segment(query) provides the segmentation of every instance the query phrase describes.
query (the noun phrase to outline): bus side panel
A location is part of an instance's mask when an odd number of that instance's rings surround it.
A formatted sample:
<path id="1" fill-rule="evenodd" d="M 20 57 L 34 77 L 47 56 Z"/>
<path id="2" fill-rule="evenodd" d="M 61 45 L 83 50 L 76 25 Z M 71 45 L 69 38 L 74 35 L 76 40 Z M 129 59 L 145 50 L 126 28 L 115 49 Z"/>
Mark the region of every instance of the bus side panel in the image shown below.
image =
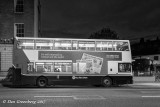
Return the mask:
<path id="1" fill-rule="evenodd" d="M 15 68 L 17 69 L 13 70 L 13 82 L 12 80 L 13 84 L 14 85 L 21 85 L 22 80 L 21 79 L 21 69 L 19 68 Z"/>
<path id="2" fill-rule="evenodd" d="M 40 77 L 45 77 L 47 79 L 48 83 L 48 85 L 54 85 L 55 82 L 56 84 L 57 78 L 56 80 L 56 76 L 52 76 L 38 75 L 31 76 L 29 75 L 22 75 L 21 79 L 22 81 L 22 85 L 37 85 L 37 79 Z M 54 82 L 53 83 L 53 81 L 54 81 Z"/>
<path id="3" fill-rule="evenodd" d="M 46 77 L 46 78 L 48 81 L 48 85 L 100 85 L 101 83 L 101 81 L 104 76 L 44 76 L 42 77 Z M 22 75 L 21 79 L 22 81 L 22 85 L 36 85 L 36 80 L 37 82 L 38 77 L 40 77 L 43 75 L 39 76 L 28 76 Z"/>
<path id="4" fill-rule="evenodd" d="M 83 51 L 79 52 L 75 51 L 71 52 L 73 51 L 67 52 L 69 51 L 42 51 L 34 50 L 36 51 L 30 50 L 17 50 L 13 53 L 15 53 L 14 61 L 13 61 L 15 66 L 16 65 L 17 67 L 21 67 L 23 75 L 27 73 L 27 66 L 29 62 L 33 62 L 36 64 L 37 62 L 41 62 L 45 63 L 48 62 L 52 63 L 58 61 L 56 62 L 65 61 L 69 61 L 76 65 L 74 69 L 78 70 L 78 66 L 76 66 L 80 63 L 84 63 L 80 61 L 83 59 L 88 58 L 87 60 L 94 60 L 92 63 L 92 74 L 96 73 L 97 74 L 104 75 L 113 74 L 117 74 L 118 72 L 118 63 L 116 62 L 122 62 L 122 52 L 87 52 Z M 125 58 L 123 62 L 131 62 L 130 58 L 129 57 L 127 61 Z M 130 55 L 130 52 L 125 52 L 126 57 L 127 56 Z M 58 56 L 52 57 L 55 55 L 59 55 L 60 58 L 56 57 Z M 36 65 L 35 66 L 34 70 L 36 71 L 37 70 Z M 89 63 L 90 62 L 86 63 L 89 64 Z M 53 69 L 52 72 L 54 72 Z M 84 61 L 85 63 L 85 60 Z"/>
<path id="5" fill-rule="evenodd" d="M 18 66 L 21 66 L 22 70 L 22 73 L 26 73 L 27 66 L 28 62 L 36 62 L 34 63 L 41 62 L 49 62 L 70 61 L 74 64 L 81 63 L 83 63 L 82 60 L 83 58 L 84 62 L 86 61 L 85 58 L 88 60 L 94 60 L 94 62 L 92 62 L 93 70 L 97 74 L 106 75 L 108 74 L 108 70 L 107 65 L 108 61 L 122 61 L 122 52 L 96 52 L 78 51 L 47 51 L 31 50 L 16 50 L 15 53 L 18 56 L 13 59 L 15 59 L 14 62 L 15 62 L 14 64 Z M 114 57 L 112 58 L 111 56 L 116 56 L 116 58 Z M 129 54 L 129 52 L 126 52 L 126 54 Z M 59 55 L 59 57 L 58 57 L 54 55 Z M 22 64 L 23 66 L 20 65 Z M 52 72 L 54 72 L 53 70 Z M 36 71 L 36 68 L 35 69 Z"/>
<path id="6" fill-rule="evenodd" d="M 59 75 L 58 80 L 57 77 L 53 77 L 55 78 L 57 79 L 55 79 L 54 80 L 52 76 L 48 77 L 47 77 L 50 82 L 49 84 L 52 85 L 101 85 L 101 83 L 104 77 L 106 77 L 105 75 L 103 76 L 88 76 L 82 75 L 84 76 L 60 76 Z M 110 77 L 112 79 L 113 85 L 124 84 L 132 84 L 133 82 L 133 77 L 131 76 L 107 76 Z"/>
<path id="7" fill-rule="evenodd" d="M 48 85 L 101 85 L 102 79 L 106 76 L 42 76 L 47 78 L 46 79 L 48 80 Z M 107 76 L 110 77 L 112 79 L 113 85 L 124 84 L 132 84 L 133 82 L 132 76 Z M 22 85 L 36 85 L 36 81 L 38 77 L 41 77 L 39 76 L 26 76 L 22 75 L 21 79 L 22 83 Z"/>
<path id="8" fill-rule="evenodd" d="M 37 76 L 28 76 L 22 75 L 21 77 L 22 85 L 36 85 L 36 82 Z"/>
<path id="9" fill-rule="evenodd" d="M 58 85 L 56 84 L 60 83 L 59 76 L 46 76 L 46 77 L 48 81 L 48 85 Z"/>
<path id="10" fill-rule="evenodd" d="M 49 85 L 81 85 L 92 84 L 96 84 L 94 85 L 99 84 L 101 83 L 101 81 L 102 77 L 100 76 L 60 76 L 52 77 L 54 76 L 50 76 L 46 78 L 48 78 Z"/>

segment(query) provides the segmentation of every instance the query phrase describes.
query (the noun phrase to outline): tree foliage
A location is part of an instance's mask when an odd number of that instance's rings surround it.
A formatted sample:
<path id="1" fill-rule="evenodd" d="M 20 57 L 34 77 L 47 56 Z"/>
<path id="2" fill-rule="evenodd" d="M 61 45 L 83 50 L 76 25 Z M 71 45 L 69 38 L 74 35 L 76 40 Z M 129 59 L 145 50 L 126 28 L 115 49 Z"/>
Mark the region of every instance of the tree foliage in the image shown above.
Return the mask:
<path id="1" fill-rule="evenodd" d="M 109 28 L 102 28 L 101 30 L 94 33 L 90 35 L 89 39 L 119 39 L 118 34 L 114 31 Z"/>

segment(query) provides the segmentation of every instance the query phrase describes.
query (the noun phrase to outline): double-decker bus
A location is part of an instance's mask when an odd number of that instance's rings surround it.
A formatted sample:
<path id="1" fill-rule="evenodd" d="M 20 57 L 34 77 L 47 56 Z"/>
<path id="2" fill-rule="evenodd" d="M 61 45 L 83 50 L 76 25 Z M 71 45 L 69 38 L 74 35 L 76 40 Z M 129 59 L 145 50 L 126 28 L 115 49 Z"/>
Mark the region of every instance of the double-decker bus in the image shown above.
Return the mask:
<path id="1" fill-rule="evenodd" d="M 29 84 L 32 85 L 36 85 L 39 87 L 45 87 L 49 85 L 82 85 L 87 84 L 98 85 L 102 85 L 105 87 L 109 87 L 116 84 L 133 84 L 132 75 L 132 68 L 131 63 L 132 63 L 130 43 L 129 40 L 115 40 L 93 39 L 77 39 L 55 38 L 41 38 L 19 37 L 14 38 L 14 51 L 13 64 L 15 67 L 9 70 L 10 72 L 7 76 L 5 80 L 10 81 L 12 85 L 25 85 Z"/>

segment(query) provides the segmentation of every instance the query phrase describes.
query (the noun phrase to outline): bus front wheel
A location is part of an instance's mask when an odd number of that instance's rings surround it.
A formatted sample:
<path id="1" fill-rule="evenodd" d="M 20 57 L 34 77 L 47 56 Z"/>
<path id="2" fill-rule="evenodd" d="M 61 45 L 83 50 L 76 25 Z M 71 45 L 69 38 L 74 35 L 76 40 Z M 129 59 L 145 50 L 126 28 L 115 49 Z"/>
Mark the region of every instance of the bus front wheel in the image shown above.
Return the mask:
<path id="1" fill-rule="evenodd" d="M 112 85 L 112 81 L 111 78 L 107 77 L 105 77 L 104 79 L 103 77 L 102 84 L 104 87 L 110 87 Z"/>
<path id="2" fill-rule="evenodd" d="M 37 86 L 42 88 L 47 86 L 47 79 L 44 77 L 39 77 L 37 80 Z"/>

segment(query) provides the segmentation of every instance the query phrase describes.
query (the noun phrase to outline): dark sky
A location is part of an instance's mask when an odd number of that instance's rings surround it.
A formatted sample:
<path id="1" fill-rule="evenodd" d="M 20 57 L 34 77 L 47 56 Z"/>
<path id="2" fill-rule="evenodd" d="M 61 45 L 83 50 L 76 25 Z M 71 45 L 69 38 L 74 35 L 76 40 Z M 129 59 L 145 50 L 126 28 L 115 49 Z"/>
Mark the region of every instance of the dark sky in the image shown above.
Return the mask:
<path id="1" fill-rule="evenodd" d="M 152 34 L 160 34 L 160 0 L 41 0 L 42 8 L 42 36 L 48 37 L 52 37 L 77 38 L 88 38 L 90 34 L 99 30 L 103 28 L 104 27 L 110 27 L 112 31 L 113 30 L 117 32 L 121 39 L 129 39 L 138 38 Z"/>

